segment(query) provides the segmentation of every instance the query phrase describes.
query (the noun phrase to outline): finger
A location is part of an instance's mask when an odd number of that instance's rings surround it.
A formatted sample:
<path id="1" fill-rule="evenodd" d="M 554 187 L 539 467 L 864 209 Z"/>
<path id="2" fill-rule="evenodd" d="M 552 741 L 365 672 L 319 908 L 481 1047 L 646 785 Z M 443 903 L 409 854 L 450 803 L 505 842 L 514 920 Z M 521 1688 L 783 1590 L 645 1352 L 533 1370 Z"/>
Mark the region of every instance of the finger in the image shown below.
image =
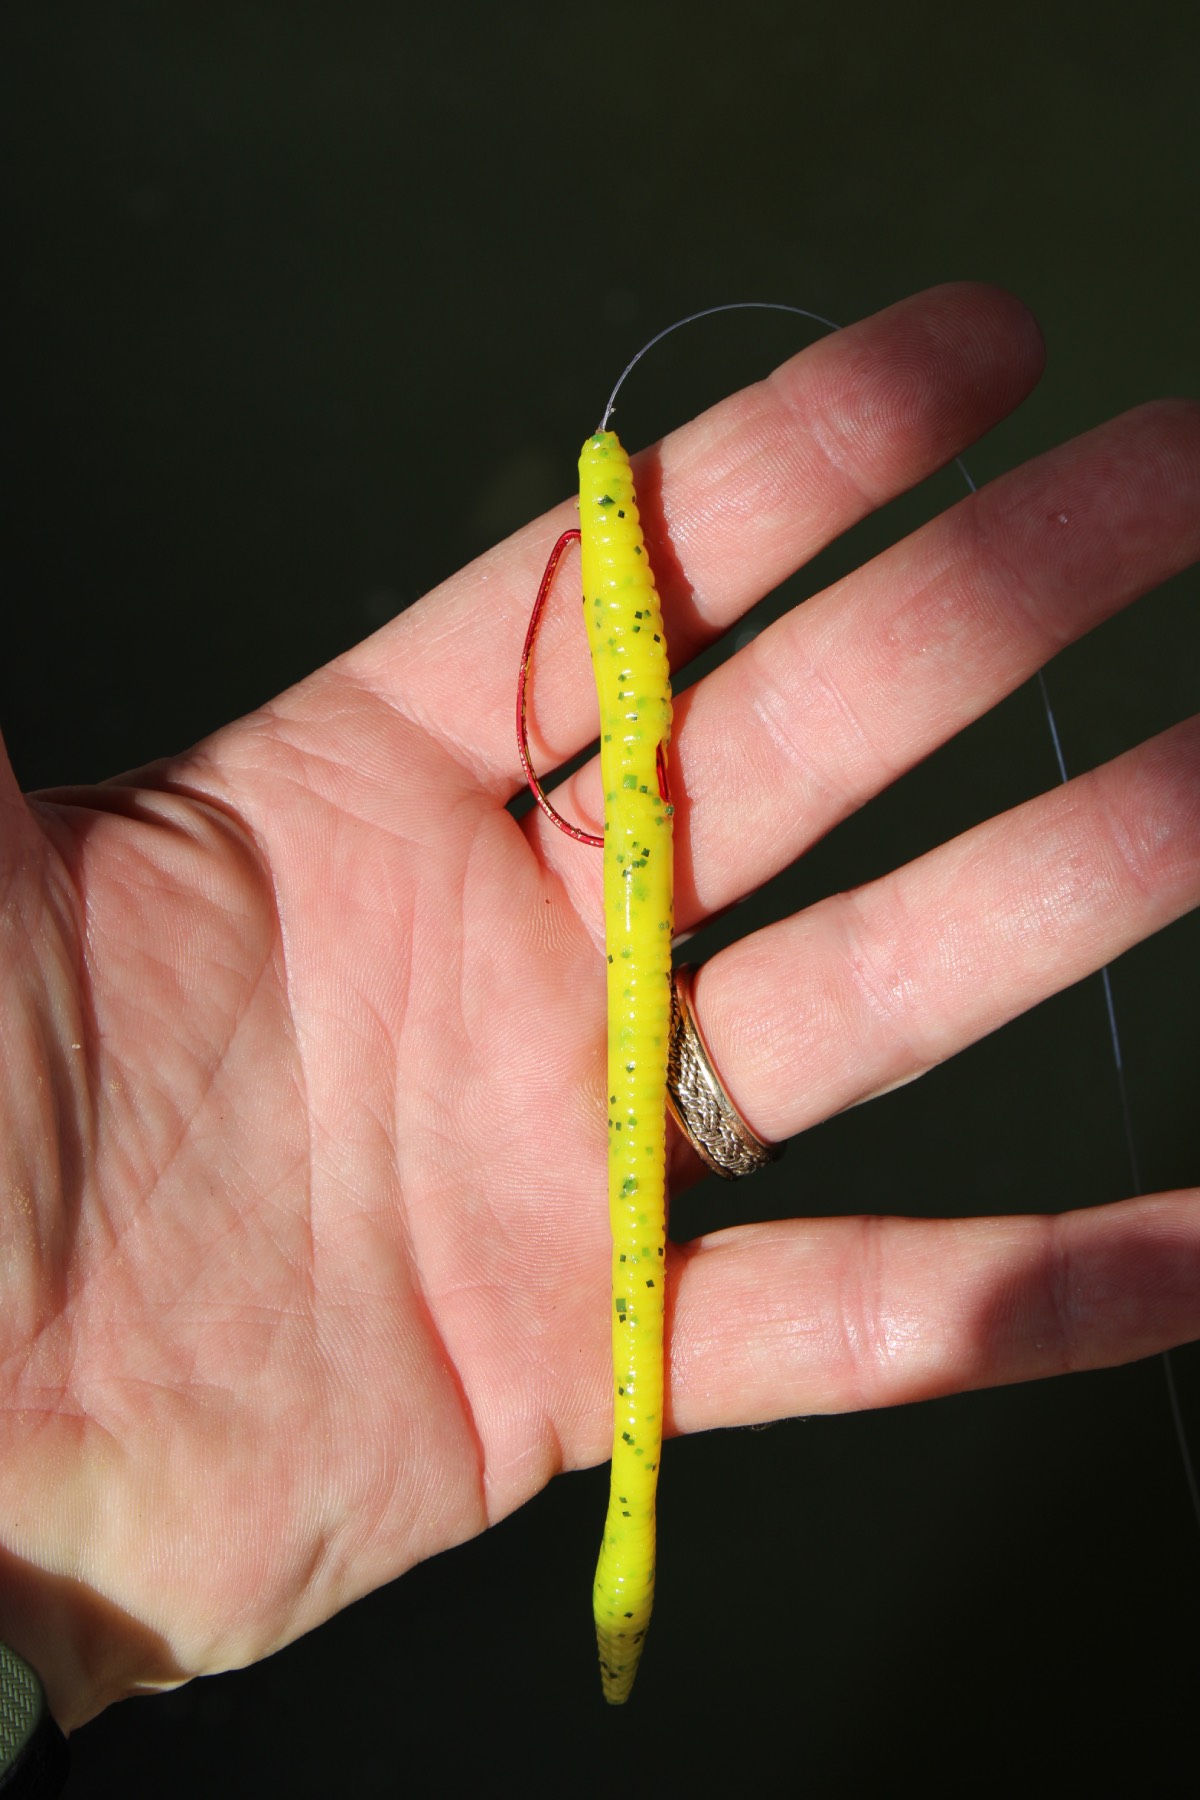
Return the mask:
<path id="1" fill-rule="evenodd" d="M 702 966 L 692 995 L 697 1020 L 727 1089 L 755 1132 L 775 1142 L 857 1101 L 911 1079 L 1043 999 L 1098 968 L 1200 902 L 1200 723 L 1199 719 L 1182 724 L 1084 777 L 981 825 L 884 878 L 752 934 Z"/>
<path id="2" fill-rule="evenodd" d="M 1056 1215 L 923 1222 L 893 1218 L 817 1219 L 738 1227 L 683 1245 L 671 1278 L 674 1297 L 670 1352 L 671 1427 L 679 1433 L 805 1414 L 873 1408 L 1132 1361 L 1200 1336 L 1200 1188 Z"/>
<path id="3" fill-rule="evenodd" d="M 676 801 L 676 925 L 685 931 L 762 884 L 858 807 L 1018 686 L 1064 645 L 1200 557 L 1200 406 L 1181 401 L 1147 405 L 1025 465 L 939 517 L 850 578 L 797 607 L 680 700 L 672 749 L 673 795 Z M 562 790 L 561 807 L 586 825 L 602 808 L 598 770 L 590 764 Z M 551 861 L 562 861 L 567 848 L 550 838 L 544 847 Z"/>
<path id="4" fill-rule="evenodd" d="M 1040 334 L 1024 306 L 998 289 L 960 283 L 916 297 L 813 345 L 769 378 L 717 406 L 635 462 L 643 521 L 667 616 L 673 661 L 677 667 L 843 530 L 938 467 L 1009 412 L 1035 383 L 1043 361 Z M 338 663 L 349 677 L 383 693 L 432 730 L 445 735 L 484 780 L 507 796 L 522 784 L 513 724 L 516 679 L 524 632 L 545 559 L 559 532 L 574 522 L 574 506 L 564 505 L 467 569 Z M 534 763 L 546 773 L 596 736 L 596 702 L 576 603 L 550 607 L 538 645 L 529 720 Z"/>
<path id="5" fill-rule="evenodd" d="M 2 738 L 0 738 L 0 889 L 8 906 L 12 907 L 14 885 L 21 876 L 38 866 L 40 837 L 32 823 L 25 800 L 20 790 Z"/>

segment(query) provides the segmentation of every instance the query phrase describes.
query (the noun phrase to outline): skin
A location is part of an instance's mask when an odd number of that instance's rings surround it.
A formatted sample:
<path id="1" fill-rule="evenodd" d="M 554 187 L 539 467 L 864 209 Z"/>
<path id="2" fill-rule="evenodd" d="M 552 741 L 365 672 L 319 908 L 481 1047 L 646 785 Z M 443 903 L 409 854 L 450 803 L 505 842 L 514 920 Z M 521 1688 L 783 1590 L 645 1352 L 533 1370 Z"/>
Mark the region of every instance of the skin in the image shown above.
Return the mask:
<path id="1" fill-rule="evenodd" d="M 520 786 L 511 699 L 525 621 L 548 543 L 571 521 L 567 502 L 304 684 L 185 755 L 118 784 L 24 802 L 3 774 L 0 1137 L 6 1198 L 0 1303 L 0 1633 L 40 1668 L 68 1728 L 121 1695 L 260 1658 L 413 1563 L 503 1518 L 561 1471 L 605 1459 L 610 1427 L 601 858 L 504 805 Z M 763 634 L 678 704 L 672 749 L 677 927 L 686 930 L 760 882 L 1088 626 L 1200 556 L 1200 408 L 1174 401 L 1137 410 L 1013 472 Z M 721 952 L 698 978 L 695 1010 L 732 1095 L 760 1136 L 777 1140 L 922 1070 L 1151 933 L 1200 898 L 1200 733 L 1194 720 L 853 894 L 832 897 Z M 1193 1189 L 1050 1218 L 797 1220 L 722 1232 L 671 1252 L 668 1432 L 877 1405 L 1130 1360 L 1200 1335 L 1200 1212 Z M 676 666 L 848 524 L 976 438 L 1022 399 L 1041 369 L 1040 335 L 1019 302 L 988 287 L 956 286 L 921 295 L 819 344 L 669 438 L 635 469 Z M 543 771 L 586 744 L 596 726 L 590 673 L 555 613 L 542 636 L 532 749 Z M 584 769 L 562 798 L 565 812 L 599 828 L 599 776 Z M 676 1143 L 675 1185 L 696 1174 Z"/>

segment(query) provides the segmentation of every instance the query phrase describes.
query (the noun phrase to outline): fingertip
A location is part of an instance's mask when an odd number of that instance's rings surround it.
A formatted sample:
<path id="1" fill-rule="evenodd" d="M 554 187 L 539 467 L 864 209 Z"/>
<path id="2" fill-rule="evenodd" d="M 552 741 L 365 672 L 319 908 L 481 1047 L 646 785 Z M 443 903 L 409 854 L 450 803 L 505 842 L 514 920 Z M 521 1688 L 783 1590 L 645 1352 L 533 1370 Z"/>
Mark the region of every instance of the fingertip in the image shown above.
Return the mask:
<path id="1" fill-rule="evenodd" d="M 1186 396 L 1168 396 L 1143 403 L 1124 416 L 1142 429 L 1156 453 L 1160 480 L 1165 487 L 1193 498 L 1200 479 L 1200 401 Z"/>
<path id="2" fill-rule="evenodd" d="M 1005 334 L 1012 342 L 1023 344 L 1031 360 L 1041 365 L 1045 359 L 1045 339 L 1036 316 L 1028 305 L 1011 290 L 998 283 L 971 279 L 963 279 L 938 285 L 899 303 L 903 306 L 940 306 L 967 319 L 975 318 L 998 334 Z"/>
<path id="3" fill-rule="evenodd" d="M 1011 371 L 1019 386 L 1014 404 L 1033 389 L 1044 370 L 1046 359 L 1046 341 L 1039 322 L 1027 304 L 1011 291 L 998 284 L 968 281 L 952 285 L 968 304 L 968 317 L 977 320 L 981 351 L 993 359 L 1002 346 L 1005 354 L 1004 367 Z"/>
<path id="4" fill-rule="evenodd" d="M 777 370 L 767 383 L 777 401 L 823 444 L 829 463 L 852 474 L 876 504 L 949 461 L 1009 414 L 1035 386 L 1044 368 L 1046 343 L 1030 308 L 1005 288 L 981 282 L 961 281 L 943 284 L 907 298 L 815 344 Z"/>
<path id="5" fill-rule="evenodd" d="M 898 324 L 931 351 L 935 359 L 968 390 L 973 389 L 978 404 L 1000 418 L 1023 400 L 1041 377 L 1046 361 L 1046 342 L 1037 318 L 1023 300 L 999 284 L 970 280 L 943 283 L 901 301 L 875 317 L 882 324 Z"/>

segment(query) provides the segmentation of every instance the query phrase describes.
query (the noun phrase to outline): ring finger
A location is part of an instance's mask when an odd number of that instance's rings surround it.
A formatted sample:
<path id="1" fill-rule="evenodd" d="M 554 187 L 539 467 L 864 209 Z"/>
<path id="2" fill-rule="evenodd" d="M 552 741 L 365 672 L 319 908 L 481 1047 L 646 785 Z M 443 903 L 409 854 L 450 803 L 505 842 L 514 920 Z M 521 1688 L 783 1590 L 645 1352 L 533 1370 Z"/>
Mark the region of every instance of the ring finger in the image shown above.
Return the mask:
<path id="1" fill-rule="evenodd" d="M 695 1014 L 731 1097 L 753 1130 L 770 1143 L 863 1099 L 912 1079 L 1036 1003 L 1090 973 L 1200 902 L 1200 719 L 1192 719 L 1062 788 L 989 821 L 857 892 L 838 895 L 746 937 L 705 964 L 695 983 Z"/>

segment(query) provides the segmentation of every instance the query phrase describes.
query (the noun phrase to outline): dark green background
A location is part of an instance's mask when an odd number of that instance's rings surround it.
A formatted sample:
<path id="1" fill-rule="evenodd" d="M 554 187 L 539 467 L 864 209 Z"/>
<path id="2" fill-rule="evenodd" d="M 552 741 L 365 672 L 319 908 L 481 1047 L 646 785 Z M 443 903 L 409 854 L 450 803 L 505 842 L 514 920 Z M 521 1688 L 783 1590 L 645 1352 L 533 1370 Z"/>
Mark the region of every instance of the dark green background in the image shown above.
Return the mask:
<path id="1" fill-rule="evenodd" d="M 1101 7 L 671 3 L 635 9 L 541 4 L 431 9 L 411 24 L 396 4 L 10 4 L 0 16 L 8 321 L 1 352 L 8 451 L 2 719 L 26 785 L 98 777 L 186 745 L 348 645 L 572 486 L 575 450 L 628 354 L 671 318 L 732 297 L 787 299 L 847 321 L 928 284 L 968 275 L 1003 282 L 1035 307 L 1050 344 L 1043 388 L 969 457 L 981 480 L 1143 398 L 1197 390 L 1197 29 L 1193 7 Z M 599 1702 L 588 1602 L 606 1472 L 564 1480 L 485 1538 L 423 1566 L 261 1666 L 114 1709 L 76 1738 L 72 1796 L 100 1794 L 122 1773 L 170 1795 L 499 1792 L 777 1792 L 855 1795 L 914 1778 L 925 1793 L 1192 1791 L 1200 1550 L 1156 1363 L 874 1415 L 814 1420 L 672 1444 L 665 1463 L 658 1614 L 634 1703 L 612 1715 Z M 1101 1202 L 1129 1191 L 1098 987 L 1088 982 L 906 1090 L 808 1133 L 757 1186 L 698 1190 L 677 1209 L 676 1231 L 798 1211 L 988 1212 Z M 754 903 L 763 918 L 872 875 L 1054 780 L 1036 697 L 1023 691 L 864 811 Z M 1093 765 L 1195 709 L 1200 638 L 1193 573 L 1061 656 L 1050 672 L 1071 765 Z M 1196 1179 L 1197 920 L 1123 958 L 1115 977 L 1147 1187 Z M 631 446 L 650 440 L 806 342 L 798 320 L 738 314 L 684 331 L 649 357 L 622 398 L 621 431 Z M 779 604 L 791 603 L 958 495 L 948 474 L 826 554 Z M 1179 1375 L 1200 1443 L 1200 1365 L 1185 1351 Z"/>

